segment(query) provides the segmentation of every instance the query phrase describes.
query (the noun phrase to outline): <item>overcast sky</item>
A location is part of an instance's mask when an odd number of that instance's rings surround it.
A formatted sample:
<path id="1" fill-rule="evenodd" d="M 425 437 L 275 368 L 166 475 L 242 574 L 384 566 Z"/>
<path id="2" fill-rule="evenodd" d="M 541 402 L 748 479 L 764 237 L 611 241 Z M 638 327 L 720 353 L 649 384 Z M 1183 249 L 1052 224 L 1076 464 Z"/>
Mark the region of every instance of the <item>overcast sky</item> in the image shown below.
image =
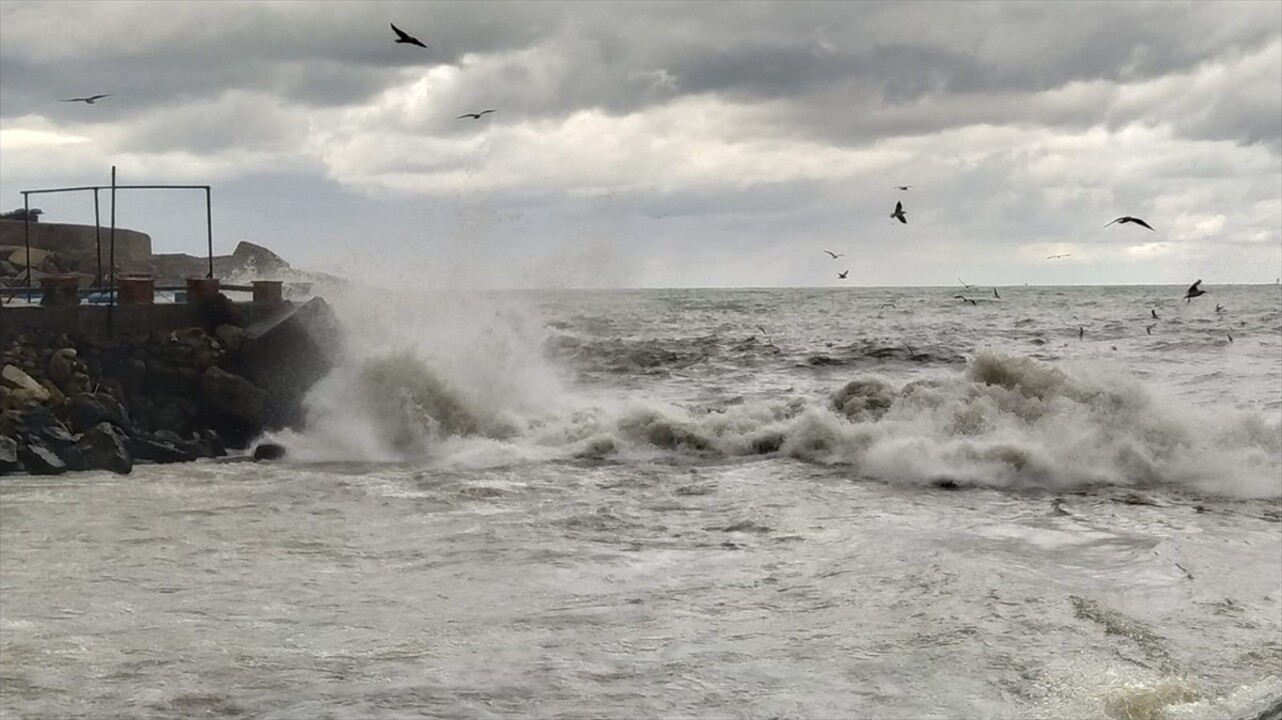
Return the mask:
<path id="1" fill-rule="evenodd" d="M 244 239 L 269 246 L 297 266 L 363 278 L 476 287 L 610 287 L 896 285 L 992 284 L 1269 283 L 1282 274 L 1282 2 L 739 3 L 31 2 L 0 0 L 0 208 L 22 207 L 21 189 L 107 183 L 114 163 L 121 183 L 212 184 L 216 254 Z M 155 252 L 204 253 L 204 202 L 199 193 L 122 193 L 117 208 L 119 225 L 151 233 Z M 84 195 L 34 198 L 48 221 L 93 222 L 92 198 Z M 429 49 L 394 44 L 390 22 L 423 40 Z M 1156 229 L 1104 224 L 1121 214 L 1142 217 Z M 58 99 L 112 92 L 93 106 Z M 888 217 L 897 199 L 906 205 L 907 226 Z M 476 121 L 455 116 L 488 108 L 498 111 Z"/>

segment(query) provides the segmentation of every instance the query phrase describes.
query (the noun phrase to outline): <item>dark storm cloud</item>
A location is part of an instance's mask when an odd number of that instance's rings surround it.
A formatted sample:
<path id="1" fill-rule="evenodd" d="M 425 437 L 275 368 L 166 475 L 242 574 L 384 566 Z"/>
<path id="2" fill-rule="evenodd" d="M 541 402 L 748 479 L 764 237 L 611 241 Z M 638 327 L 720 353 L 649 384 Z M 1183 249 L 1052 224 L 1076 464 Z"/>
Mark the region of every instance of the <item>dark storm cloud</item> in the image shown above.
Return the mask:
<path id="1" fill-rule="evenodd" d="M 148 109 L 195 102 L 233 90 L 270 95 L 281 105 L 317 108 L 359 105 L 418 73 L 473 57 L 507 58 L 492 65 L 466 65 L 468 86 L 458 103 L 500 104 L 511 117 L 562 117 L 585 107 L 625 115 L 683 94 L 714 94 L 742 103 L 769 101 L 780 105 L 778 132 L 807 133 L 837 144 L 857 143 L 888 134 L 920 133 L 1017 114 L 1017 121 L 1085 127 L 1108 120 L 1109 107 L 1048 107 L 1029 98 L 1078 82 L 1133 83 L 1191 71 L 1202 64 L 1267 48 L 1282 32 L 1276 6 L 1269 3 L 565 3 L 6 3 L 0 8 L 0 117 L 40 114 L 66 119 L 84 116 L 51 104 L 57 97 L 89 92 L 117 92 L 92 118 L 111 121 Z M 1281 101 L 1274 95 L 1219 106 L 1177 126 L 1190 134 L 1280 145 L 1275 119 Z M 388 21 L 418 34 L 431 49 L 394 46 Z M 1203 88 L 1210 101 L 1234 98 L 1228 86 Z M 950 113 L 912 111 L 925 103 L 942 104 Z"/>

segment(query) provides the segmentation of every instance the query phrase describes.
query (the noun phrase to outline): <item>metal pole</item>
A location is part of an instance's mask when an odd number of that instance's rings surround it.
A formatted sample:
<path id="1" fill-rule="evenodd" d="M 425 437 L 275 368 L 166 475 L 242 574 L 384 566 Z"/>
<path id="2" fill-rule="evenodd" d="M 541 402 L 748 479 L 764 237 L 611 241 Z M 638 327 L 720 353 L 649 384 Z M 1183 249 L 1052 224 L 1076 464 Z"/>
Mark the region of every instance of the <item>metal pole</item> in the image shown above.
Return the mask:
<path id="1" fill-rule="evenodd" d="M 101 265 L 101 260 L 100 209 L 100 191 L 95 187 L 94 192 L 95 218 L 96 264 L 96 273 L 94 283 L 94 287 L 101 287 L 103 277 Z"/>
<path id="2" fill-rule="evenodd" d="M 26 273 L 25 284 L 29 289 L 31 286 L 31 265 L 30 242 L 30 218 L 29 195 L 23 191 L 24 203 L 24 240 L 26 255 Z M 30 297 L 28 294 L 28 302 Z"/>
<path id="3" fill-rule="evenodd" d="M 213 266 L 213 249 L 212 226 L 211 201 L 211 190 L 207 185 L 205 188 L 207 220 L 207 242 L 208 264 L 208 273 L 207 278 L 211 279 L 214 277 Z"/>
<path id="4" fill-rule="evenodd" d="M 114 310 L 116 303 L 115 263 L 114 259 L 116 219 L 116 165 L 111 167 L 111 203 L 109 241 L 110 245 L 109 251 L 110 301 L 107 315 L 108 337 L 114 337 Z"/>

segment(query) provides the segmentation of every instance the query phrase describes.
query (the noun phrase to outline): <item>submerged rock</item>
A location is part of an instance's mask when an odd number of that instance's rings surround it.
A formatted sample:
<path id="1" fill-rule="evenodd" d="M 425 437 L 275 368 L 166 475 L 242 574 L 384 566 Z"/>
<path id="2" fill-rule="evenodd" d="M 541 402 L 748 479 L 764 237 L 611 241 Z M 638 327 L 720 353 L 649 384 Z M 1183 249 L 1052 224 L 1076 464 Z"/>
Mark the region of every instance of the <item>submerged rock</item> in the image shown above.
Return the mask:
<path id="1" fill-rule="evenodd" d="M 281 459 L 287 455 L 284 446 L 274 443 L 261 443 L 254 449 L 253 456 L 254 460 L 259 461 L 269 461 Z"/>

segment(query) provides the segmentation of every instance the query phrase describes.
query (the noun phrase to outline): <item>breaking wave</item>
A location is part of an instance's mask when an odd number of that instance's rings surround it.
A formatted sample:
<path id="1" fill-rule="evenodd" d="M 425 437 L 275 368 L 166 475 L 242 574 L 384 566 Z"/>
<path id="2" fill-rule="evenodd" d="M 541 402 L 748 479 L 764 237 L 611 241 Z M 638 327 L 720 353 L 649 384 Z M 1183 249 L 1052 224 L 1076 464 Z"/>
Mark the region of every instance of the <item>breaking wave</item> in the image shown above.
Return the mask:
<path id="1" fill-rule="evenodd" d="M 1133 378 L 1082 367 L 1065 370 L 1030 358 L 983 350 L 961 370 L 943 378 L 896 385 L 878 376 L 859 374 L 818 396 L 792 394 L 713 407 L 677 405 L 641 396 L 606 397 L 569 389 L 541 356 L 538 337 L 530 336 L 519 361 L 497 362 L 494 352 L 515 352 L 510 342 L 488 354 L 453 357 L 404 349 L 354 358 L 313 390 L 309 431 L 278 436 L 300 461 L 363 460 L 478 467 L 562 459 L 629 462 L 702 463 L 758 455 L 850 469 L 852 477 L 893 483 L 1055 491 L 1096 487 L 1171 488 L 1212 495 L 1253 498 L 1282 497 L 1282 421 L 1253 412 L 1191 408 L 1156 396 Z M 690 341 L 681 362 L 700 351 L 701 341 Z M 621 342 L 619 350 L 646 366 Z"/>

